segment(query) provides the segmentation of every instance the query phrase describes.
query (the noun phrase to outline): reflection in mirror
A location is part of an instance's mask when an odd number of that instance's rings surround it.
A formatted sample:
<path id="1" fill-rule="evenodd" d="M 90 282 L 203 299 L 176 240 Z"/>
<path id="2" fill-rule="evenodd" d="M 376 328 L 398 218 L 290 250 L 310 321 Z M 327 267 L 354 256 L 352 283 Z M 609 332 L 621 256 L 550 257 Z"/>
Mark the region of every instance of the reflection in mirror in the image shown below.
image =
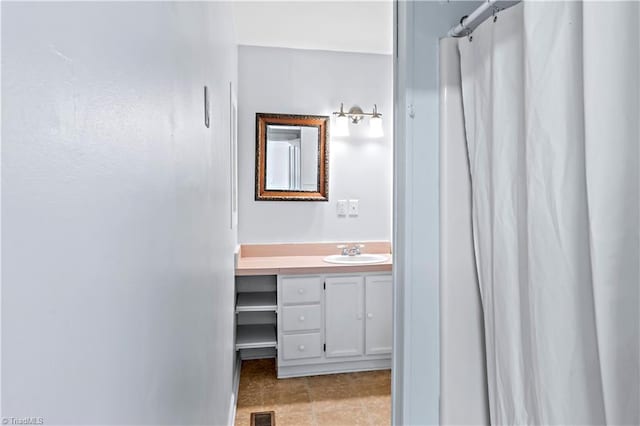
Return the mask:
<path id="1" fill-rule="evenodd" d="M 278 200 L 327 201 L 328 176 L 327 137 L 328 116 L 318 116 L 267 114 L 257 113 L 256 156 L 256 200 Z"/>
<path id="2" fill-rule="evenodd" d="M 318 192 L 318 143 L 319 131 L 317 127 L 309 127 L 274 125 L 267 125 L 266 179 L 266 190 L 308 191 Z"/>

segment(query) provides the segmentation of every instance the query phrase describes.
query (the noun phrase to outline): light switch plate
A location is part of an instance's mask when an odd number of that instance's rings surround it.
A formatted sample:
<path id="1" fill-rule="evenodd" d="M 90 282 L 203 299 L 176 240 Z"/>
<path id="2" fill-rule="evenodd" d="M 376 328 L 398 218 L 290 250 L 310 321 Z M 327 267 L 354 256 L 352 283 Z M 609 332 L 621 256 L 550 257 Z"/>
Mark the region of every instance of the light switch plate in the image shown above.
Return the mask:
<path id="1" fill-rule="evenodd" d="M 346 216 L 347 214 L 347 201 L 345 200 L 338 200 L 336 204 L 337 215 L 340 216 Z"/>
<path id="2" fill-rule="evenodd" d="M 358 216 L 359 212 L 359 200 L 355 199 L 351 199 L 353 200 L 349 200 L 349 204 L 348 208 L 349 216 Z"/>

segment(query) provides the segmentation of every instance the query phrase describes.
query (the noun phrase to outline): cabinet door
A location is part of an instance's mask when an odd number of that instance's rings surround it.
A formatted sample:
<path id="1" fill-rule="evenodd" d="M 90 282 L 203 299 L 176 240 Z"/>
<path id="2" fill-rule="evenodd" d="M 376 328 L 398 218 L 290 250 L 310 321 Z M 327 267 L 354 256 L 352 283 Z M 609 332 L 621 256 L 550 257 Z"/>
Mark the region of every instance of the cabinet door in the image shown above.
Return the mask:
<path id="1" fill-rule="evenodd" d="M 374 276 L 366 277 L 365 298 L 366 322 L 365 326 L 366 332 L 366 355 L 389 354 L 392 350 L 392 300 L 393 296 L 392 283 L 392 276 Z"/>
<path id="2" fill-rule="evenodd" d="M 325 328 L 326 357 L 332 357 L 359 356 L 363 354 L 364 338 L 363 304 L 364 300 L 363 287 L 363 277 L 330 277 L 326 279 L 325 306 L 326 330 Z"/>

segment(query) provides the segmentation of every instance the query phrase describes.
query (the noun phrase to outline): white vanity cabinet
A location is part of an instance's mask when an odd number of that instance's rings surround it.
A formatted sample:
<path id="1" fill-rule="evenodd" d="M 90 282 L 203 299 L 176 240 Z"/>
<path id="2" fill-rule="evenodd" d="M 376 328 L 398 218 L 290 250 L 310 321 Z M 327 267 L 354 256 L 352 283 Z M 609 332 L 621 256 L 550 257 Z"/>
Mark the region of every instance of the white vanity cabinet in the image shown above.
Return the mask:
<path id="1" fill-rule="evenodd" d="M 366 341 L 365 352 L 368 355 L 391 354 L 392 348 L 392 301 L 393 297 L 392 278 L 389 274 L 384 276 L 374 276 L 366 277 L 365 282 L 365 304 L 366 308 L 365 343 Z"/>
<path id="2" fill-rule="evenodd" d="M 359 356 L 363 355 L 365 330 L 363 321 L 364 299 L 364 276 L 339 276 L 325 278 L 326 287 L 325 296 L 325 335 L 326 347 L 325 354 L 327 358 L 336 357 Z"/>
<path id="3" fill-rule="evenodd" d="M 293 361 L 299 360 L 316 359 L 320 358 L 323 352 L 322 329 L 322 296 L 324 283 L 321 276 L 296 276 L 286 277 L 278 276 L 278 328 L 279 340 L 278 360 Z"/>
<path id="4" fill-rule="evenodd" d="M 351 273 L 347 274 L 307 275 L 278 275 L 278 301 L 277 330 L 278 352 L 278 377 L 288 377 L 390 368 L 392 341 L 392 279 L 389 273 Z"/>

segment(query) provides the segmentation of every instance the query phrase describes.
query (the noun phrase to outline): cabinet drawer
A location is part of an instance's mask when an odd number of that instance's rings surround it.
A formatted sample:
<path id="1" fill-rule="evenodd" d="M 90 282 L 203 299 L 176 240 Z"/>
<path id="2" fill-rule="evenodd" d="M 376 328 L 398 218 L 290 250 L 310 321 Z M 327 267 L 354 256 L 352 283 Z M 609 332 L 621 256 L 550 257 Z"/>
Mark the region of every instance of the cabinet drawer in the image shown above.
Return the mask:
<path id="1" fill-rule="evenodd" d="M 286 335 L 282 336 L 283 357 L 285 360 L 289 360 L 307 358 L 320 357 L 322 352 L 321 347 L 321 340 L 320 333 L 310 333 L 308 334 L 304 334 Z"/>
<path id="2" fill-rule="evenodd" d="M 283 331 L 287 332 L 291 331 L 310 330 L 320 329 L 321 323 L 321 314 L 320 305 L 312 305 L 308 306 L 286 306 L 282 308 L 282 327 Z"/>
<path id="3" fill-rule="evenodd" d="M 321 299 L 322 287 L 322 279 L 319 277 L 287 277 L 282 279 L 282 302 L 285 304 L 310 303 L 319 303 Z"/>

